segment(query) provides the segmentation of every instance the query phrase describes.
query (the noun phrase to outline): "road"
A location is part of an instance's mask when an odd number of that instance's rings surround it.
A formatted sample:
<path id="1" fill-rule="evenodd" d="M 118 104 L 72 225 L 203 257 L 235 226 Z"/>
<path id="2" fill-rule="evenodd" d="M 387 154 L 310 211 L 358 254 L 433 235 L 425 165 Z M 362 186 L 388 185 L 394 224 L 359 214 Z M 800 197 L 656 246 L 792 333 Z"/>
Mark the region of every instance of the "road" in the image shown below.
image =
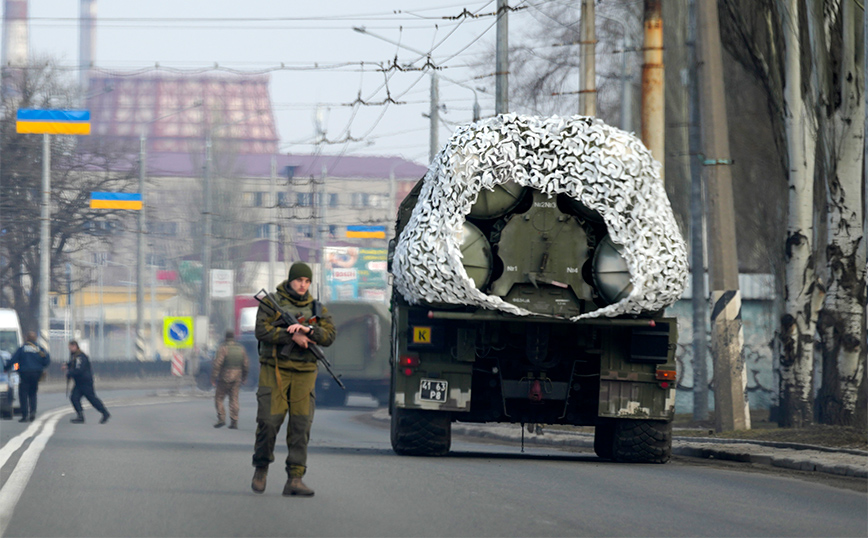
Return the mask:
<path id="1" fill-rule="evenodd" d="M 204 397 L 148 395 L 147 391 L 120 391 L 103 393 L 113 415 L 109 424 L 99 425 L 92 409 L 85 425 L 69 424 L 70 414 L 52 414 L 51 408 L 67 410 L 62 394 L 41 396 L 41 416 L 30 435 L 19 436 L 30 425 L 0 421 L 0 481 L 0 536 L 787 536 L 864 536 L 868 525 L 868 497 L 863 493 L 788 478 L 672 462 L 665 465 L 622 465 L 604 462 L 587 453 L 566 453 L 532 446 L 522 455 L 515 446 L 455 441 L 452 454 L 444 458 L 397 457 L 390 449 L 388 430 L 356 419 L 370 408 L 317 409 L 305 482 L 317 491 L 314 499 L 282 498 L 284 446 L 278 448 L 265 495 L 254 495 L 250 488 L 254 418 L 253 393 L 243 392 L 240 430 L 214 429 L 213 400 Z M 18 450 L 10 451 L 21 438 L 27 437 Z"/>

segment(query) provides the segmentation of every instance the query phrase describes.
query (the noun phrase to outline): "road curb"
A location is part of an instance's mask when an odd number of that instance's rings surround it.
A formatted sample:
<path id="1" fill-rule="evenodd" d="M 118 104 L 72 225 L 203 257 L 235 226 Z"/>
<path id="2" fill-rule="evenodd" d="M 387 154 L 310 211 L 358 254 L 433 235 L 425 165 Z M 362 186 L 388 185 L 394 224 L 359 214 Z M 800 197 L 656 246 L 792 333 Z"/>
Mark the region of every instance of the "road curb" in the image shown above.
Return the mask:
<path id="1" fill-rule="evenodd" d="M 674 437 L 672 451 L 674 455 L 691 458 L 737 462 L 864 479 L 868 478 L 868 452 L 851 449 L 838 449 L 790 443 L 756 441 L 729 439 L 712 439 L 685 437 Z M 569 432 L 557 430 L 539 434 L 524 434 L 525 444 L 560 447 L 593 448 L 593 433 Z M 453 434 L 506 441 L 517 442 L 522 438 L 521 431 L 515 431 L 514 425 L 452 423 Z M 379 409 L 371 414 L 372 419 L 383 422 L 390 421 L 387 409 Z"/>

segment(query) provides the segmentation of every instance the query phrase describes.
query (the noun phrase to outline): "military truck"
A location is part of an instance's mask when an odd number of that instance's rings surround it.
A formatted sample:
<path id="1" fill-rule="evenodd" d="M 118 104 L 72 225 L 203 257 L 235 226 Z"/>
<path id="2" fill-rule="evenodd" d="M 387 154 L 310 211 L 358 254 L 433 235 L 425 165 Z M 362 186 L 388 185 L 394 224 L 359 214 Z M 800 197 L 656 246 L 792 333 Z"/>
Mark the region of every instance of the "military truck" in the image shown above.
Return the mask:
<path id="1" fill-rule="evenodd" d="M 346 405 L 348 393 L 352 392 L 368 394 L 384 406 L 388 404 L 389 394 L 390 315 L 386 306 L 380 303 L 356 301 L 335 301 L 326 304 L 339 336 L 332 345 L 323 349 L 327 358 L 346 386 L 346 391 L 339 387 L 329 375 L 319 375 L 317 379 L 317 404 L 325 406 L 341 406 Z"/>
<path id="2" fill-rule="evenodd" d="M 429 204 L 444 206 L 453 188 L 440 185 L 462 170 L 451 151 L 474 136 L 494 138 L 491 152 L 504 145 L 504 132 L 518 120 L 510 117 L 492 119 L 489 131 L 477 125 L 455 135 L 424 179 L 418 183 L 398 208 L 396 238 L 390 245 L 390 268 L 396 283 L 392 298 L 391 412 L 391 443 L 396 454 L 439 456 L 450 451 L 452 421 L 478 423 L 557 424 L 595 427 L 594 451 L 602 458 L 623 462 L 665 463 L 670 457 L 676 366 L 674 353 L 677 336 L 676 319 L 664 317 L 661 309 L 605 317 L 595 315 L 625 299 L 641 281 L 632 278 L 624 247 L 612 240 L 608 222 L 619 223 L 608 209 L 608 220 L 600 213 L 612 200 L 590 207 L 589 197 L 548 190 L 520 183 L 524 169 L 534 173 L 533 166 L 523 163 L 493 183 L 493 187 L 472 192 L 461 229 L 445 229 L 454 236 L 461 254 L 444 249 L 429 258 L 436 268 L 416 262 L 438 241 L 421 240 L 406 230 L 429 219 L 419 207 L 426 195 Z M 458 275 L 456 289 L 468 281 L 466 300 L 447 293 L 441 275 L 451 271 L 448 260 L 457 260 L 466 275 Z M 466 160 L 477 167 L 463 178 L 472 187 L 491 169 L 477 162 L 479 151 Z M 430 285 L 427 299 L 420 290 L 415 297 L 402 282 L 415 277 L 419 288 Z M 395 249 L 405 248 L 403 265 L 399 267 Z M 630 139 L 629 152 L 641 153 L 641 149 Z M 597 120 L 578 118 L 584 129 Z M 528 134 L 524 133 L 511 142 L 521 145 Z M 557 149 L 543 145 L 541 151 L 553 154 Z M 673 240 L 683 242 L 675 228 Z M 533 127 L 542 120 L 528 120 Z"/>

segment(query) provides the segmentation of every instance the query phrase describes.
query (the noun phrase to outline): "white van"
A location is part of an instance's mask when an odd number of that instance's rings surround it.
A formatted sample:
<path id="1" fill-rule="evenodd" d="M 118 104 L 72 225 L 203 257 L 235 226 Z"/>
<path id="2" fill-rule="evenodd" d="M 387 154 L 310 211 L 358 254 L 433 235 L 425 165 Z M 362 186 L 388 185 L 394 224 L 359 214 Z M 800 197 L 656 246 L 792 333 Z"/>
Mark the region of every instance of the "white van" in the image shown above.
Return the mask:
<path id="1" fill-rule="evenodd" d="M 4 367 L 6 363 L 23 343 L 23 339 L 20 324 L 16 311 L 12 309 L 0 309 L 0 359 Z M 19 383 L 19 377 L 17 372 L 12 371 L 7 374 L 0 369 L 0 418 L 13 418 L 15 403 L 15 396 Z"/>

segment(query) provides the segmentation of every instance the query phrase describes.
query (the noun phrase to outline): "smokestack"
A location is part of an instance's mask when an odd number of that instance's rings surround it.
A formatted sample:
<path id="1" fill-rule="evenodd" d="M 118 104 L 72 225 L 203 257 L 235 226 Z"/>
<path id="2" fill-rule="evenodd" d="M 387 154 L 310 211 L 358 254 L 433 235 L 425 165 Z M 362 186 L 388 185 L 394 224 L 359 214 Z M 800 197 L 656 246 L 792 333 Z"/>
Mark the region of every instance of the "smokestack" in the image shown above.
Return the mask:
<path id="1" fill-rule="evenodd" d="M 11 94 L 15 85 L 14 77 L 21 74 L 17 72 L 9 68 L 19 68 L 25 66 L 28 61 L 28 7 L 27 0 L 4 0 L 2 53 L 0 51 L 0 86 L 3 96 Z"/>
<path id="2" fill-rule="evenodd" d="M 95 31 L 96 13 L 96 0 L 81 0 L 80 9 L 80 45 L 79 49 L 80 81 L 79 80 L 81 100 L 84 100 L 87 94 L 89 85 L 89 72 L 92 66 L 95 55 L 95 43 L 96 35 Z"/>
<path id="3" fill-rule="evenodd" d="M 28 5 L 27 0 L 5 0 L 4 5 L 2 59 L 3 68 L 24 66 L 28 60 Z"/>

